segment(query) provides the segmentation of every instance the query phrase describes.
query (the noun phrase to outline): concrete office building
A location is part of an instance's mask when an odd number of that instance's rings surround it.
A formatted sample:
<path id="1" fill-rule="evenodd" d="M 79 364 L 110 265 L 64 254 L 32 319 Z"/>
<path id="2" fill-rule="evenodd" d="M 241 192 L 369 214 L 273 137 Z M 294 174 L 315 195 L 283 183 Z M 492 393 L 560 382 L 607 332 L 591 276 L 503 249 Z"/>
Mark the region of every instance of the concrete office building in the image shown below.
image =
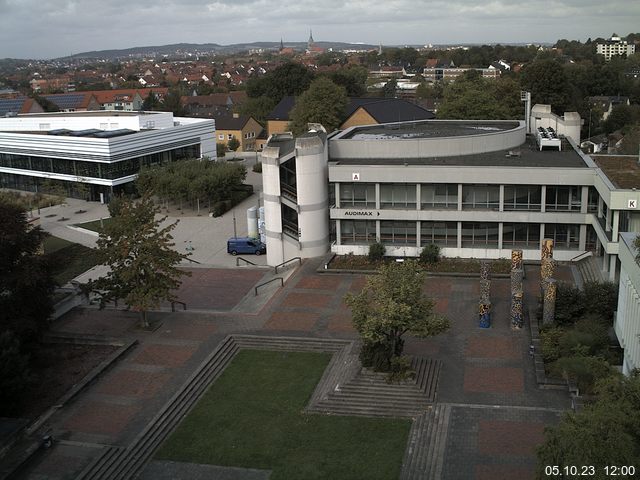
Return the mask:
<path id="1" fill-rule="evenodd" d="M 366 254 L 371 243 L 379 240 L 387 246 L 387 255 L 416 257 L 424 246 L 433 243 L 440 246 L 444 256 L 474 258 L 508 258 L 512 248 L 522 249 L 526 259 L 539 259 L 542 238 L 552 238 L 555 242 L 555 259 L 569 260 L 588 250 L 601 257 L 601 269 L 613 280 L 619 270 L 618 255 L 618 231 L 640 230 L 640 186 L 616 185 L 607 176 L 599 164 L 578 150 L 580 118 L 570 114 L 556 118 L 545 108 L 536 105 L 532 111 L 530 129 L 521 121 L 444 121 L 433 120 L 352 127 L 325 137 L 324 133 L 310 132 L 300 139 L 272 137 L 267 145 L 264 170 L 265 216 L 270 264 L 276 264 L 295 256 L 317 256 L 329 250 L 339 254 Z M 306 237 L 311 213 L 317 224 L 312 225 L 312 238 Z M 313 199 L 299 201 L 307 191 L 313 191 Z M 325 198 L 321 194 L 327 182 L 329 187 Z M 324 237 L 327 217 L 329 237 Z"/>
<path id="2" fill-rule="evenodd" d="M 640 367 L 640 266 L 634 259 L 639 252 L 634 246 L 634 241 L 638 233 L 631 233 L 627 232 L 620 235 L 619 254 L 621 265 L 618 304 L 614 320 L 614 329 L 619 342 L 624 351 L 623 372 L 627 376 L 635 369 Z"/>
<path id="3" fill-rule="evenodd" d="M 0 187 L 38 192 L 44 182 L 53 182 L 62 185 L 70 196 L 77 195 L 77 184 L 88 184 L 90 199 L 107 201 L 113 193 L 130 190 L 140 168 L 144 165 L 155 165 L 184 159 L 216 156 L 215 133 L 215 124 L 213 120 L 175 117 L 169 112 L 138 112 L 95 111 L 89 112 L 47 113 L 21 115 L 0 118 Z"/>

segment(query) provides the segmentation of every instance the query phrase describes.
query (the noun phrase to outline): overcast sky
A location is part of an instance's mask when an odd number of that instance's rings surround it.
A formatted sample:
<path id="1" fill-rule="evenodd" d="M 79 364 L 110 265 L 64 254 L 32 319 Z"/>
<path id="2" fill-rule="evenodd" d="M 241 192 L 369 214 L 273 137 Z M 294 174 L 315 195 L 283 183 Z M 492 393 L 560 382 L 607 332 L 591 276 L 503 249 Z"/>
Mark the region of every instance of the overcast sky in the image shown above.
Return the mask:
<path id="1" fill-rule="evenodd" d="M 0 58 L 51 58 L 88 51 L 177 43 L 210 43 L 227 44 L 256 41 L 306 41 L 311 28 L 316 41 L 342 41 L 389 45 L 407 44 L 553 42 L 561 38 L 585 40 L 589 37 L 608 37 L 614 32 L 623 35 L 640 30 L 640 0 L 500 0 L 485 2 L 474 0 L 326 0 L 154 0 L 149 2 L 125 0 L 0 0 Z"/>

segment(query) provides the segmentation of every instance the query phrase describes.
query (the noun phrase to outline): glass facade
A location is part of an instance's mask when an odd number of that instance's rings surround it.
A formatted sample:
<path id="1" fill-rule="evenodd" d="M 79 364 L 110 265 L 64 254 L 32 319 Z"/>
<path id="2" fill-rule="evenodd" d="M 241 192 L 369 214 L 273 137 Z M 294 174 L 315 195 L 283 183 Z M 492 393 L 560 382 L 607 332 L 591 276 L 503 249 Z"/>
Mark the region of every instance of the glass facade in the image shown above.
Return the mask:
<path id="1" fill-rule="evenodd" d="M 416 246 L 417 242 L 416 237 L 416 221 L 380 221 L 380 227 L 381 243 L 388 245 L 397 245 Z"/>
<path id="2" fill-rule="evenodd" d="M 458 184 L 421 184 L 421 209 L 457 209 L 458 205 Z"/>
<path id="3" fill-rule="evenodd" d="M 457 247 L 457 222 L 434 222 L 424 221 L 420 223 L 421 239 L 421 246 L 432 244 L 435 244 L 442 247 Z"/>
<path id="4" fill-rule="evenodd" d="M 462 222 L 462 246 L 470 248 L 498 248 L 498 223 L 482 222 Z"/>
<path id="5" fill-rule="evenodd" d="M 394 209 L 416 209 L 416 184 L 380 184 L 380 204 L 381 208 Z"/>
<path id="6" fill-rule="evenodd" d="M 376 243 L 376 221 L 356 220 L 341 220 L 341 244 L 348 245 L 367 244 Z"/>
<path id="7" fill-rule="evenodd" d="M 581 207 L 582 187 L 578 186 L 546 186 L 546 203 L 545 207 L 546 211 L 580 211 Z"/>
<path id="8" fill-rule="evenodd" d="M 541 186 L 531 185 L 506 185 L 504 188 L 504 211 L 520 210 L 541 211 Z"/>
<path id="9" fill-rule="evenodd" d="M 545 224 L 545 238 L 550 238 L 554 240 L 554 248 L 559 249 L 573 249 L 577 250 L 579 246 L 579 234 L 580 226 L 578 225 L 564 224 Z"/>
<path id="10" fill-rule="evenodd" d="M 502 242 L 505 249 L 513 247 L 538 249 L 540 245 L 540 224 L 526 223 L 504 223 L 503 226 Z"/>
<path id="11" fill-rule="evenodd" d="M 345 208 L 354 207 L 374 209 L 376 206 L 376 199 L 375 184 L 371 183 L 340 183 L 340 204 L 341 208 Z"/>
<path id="12" fill-rule="evenodd" d="M 463 185 L 463 193 L 462 206 L 463 210 L 498 210 L 500 201 L 500 189 L 499 185 L 487 185 L 472 184 L 468 185 Z"/>

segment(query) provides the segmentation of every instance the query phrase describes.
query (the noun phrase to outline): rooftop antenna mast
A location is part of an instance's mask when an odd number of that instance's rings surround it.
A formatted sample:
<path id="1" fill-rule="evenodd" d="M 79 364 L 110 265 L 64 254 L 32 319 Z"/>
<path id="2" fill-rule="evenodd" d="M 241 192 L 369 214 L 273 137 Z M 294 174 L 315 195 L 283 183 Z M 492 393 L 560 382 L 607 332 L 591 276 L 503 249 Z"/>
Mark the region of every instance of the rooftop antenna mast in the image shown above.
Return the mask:
<path id="1" fill-rule="evenodd" d="M 528 135 L 530 132 L 530 125 L 531 103 L 531 93 L 526 91 L 520 91 L 521 101 L 525 103 L 525 131 Z"/>

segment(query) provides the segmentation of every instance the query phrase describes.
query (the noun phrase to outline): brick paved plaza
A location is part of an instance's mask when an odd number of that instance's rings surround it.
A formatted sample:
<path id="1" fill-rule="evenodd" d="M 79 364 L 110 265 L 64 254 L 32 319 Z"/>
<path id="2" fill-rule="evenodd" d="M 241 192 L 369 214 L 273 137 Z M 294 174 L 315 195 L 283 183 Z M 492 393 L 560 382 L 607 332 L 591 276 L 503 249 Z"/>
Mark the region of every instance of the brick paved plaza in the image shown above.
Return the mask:
<path id="1" fill-rule="evenodd" d="M 194 269 L 179 292 L 180 299 L 197 312 L 155 312 L 150 315 L 152 320 L 162 322 L 152 333 L 136 329 L 137 316 L 133 313 L 113 310 L 80 309 L 70 313 L 55 324 L 54 330 L 79 334 L 95 334 L 127 340 L 136 339 L 139 343 L 74 401 L 52 416 L 47 425 L 58 442 L 44 455 L 37 458 L 25 472 L 24 478 L 72 479 L 107 445 L 128 446 L 226 335 L 236 333 L 353 339 L 358 338 L 350 322 L 350 312 L 342 300 L 346 293 L 359 291 L 364 285 L 365 275 L 315 273 L 319 261 L 307 261 L 288 278 L 284 288 L 264 293 L 273 297 L 252 311 L 253 287 L 265 277 L 265 269 Z M 449 316 L 452 328 L 437 339 L 407 339 L 406 353 L 439 359 L 442 363 L 436 395 L 436 403 L 450 405 L 443 456 L 442 479 L 532 479 L 535 465 L 534 447 L 542 441 L 544 426 L 557 422 L 561 411 L 569 407 L 569 397 L 565 392 L 541 390 L 536 385 L 532 359 L 528 354 L 529 330 L 512 331 L 509 326 L 509 279 L 494 279 L 492 286 L 493 324 L 491 329 L 479 329 L 476 315 L 480 284 L 477 278 L 431 277 L 425 283 L 425 292 L 434 299 L 437 311 Z M 534 302 L 536 269 L 527 270 L 525 302 Z"/>

